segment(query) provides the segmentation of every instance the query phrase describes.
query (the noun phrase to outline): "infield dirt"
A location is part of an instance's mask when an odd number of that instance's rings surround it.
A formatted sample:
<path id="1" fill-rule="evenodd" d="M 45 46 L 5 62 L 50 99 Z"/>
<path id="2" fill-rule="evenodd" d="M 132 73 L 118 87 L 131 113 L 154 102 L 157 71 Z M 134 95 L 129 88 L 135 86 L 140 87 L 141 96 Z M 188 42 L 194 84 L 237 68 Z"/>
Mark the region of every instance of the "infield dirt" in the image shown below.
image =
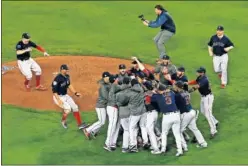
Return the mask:
<path id="1" fill-rule="evenodd" d="M 42 67 L 42 84 L 49 89 L 46 91 L 35 91 L 35 78 L 34 74 L 31 84 L 32 88 L 31 92 L 27 92 L 24 87 L 24 76 L 20 73 L 19 69 L 15 69 L 6 73 L 7 74 L 2 75 L 2 102 L 6 104 L 16 105 L 21 107 L 30 108 L 41 110 L 55 110 L 59 111 L 62 110 L 53 103 L 51 85 L 55 75 L 52 73 L 59 72 L 59 68 L 61 64 L 66 64 L 70 67 L 70 72 L 71 82 L 75 89 L 82 94 L 82 98 L 78 98 L 69 93 L 73 98 L 78 105 L 81 111 L 87 111 L 94 110 L 96 101 L 98 94 L 98 86 L 97 82 L 101 77 L 102 72 L 107 71 L 114 74 L 118 74 L 118 64 L 126 64 L 127 68 L 131 67 L 131 60 L 93 56 L 52 56 L 48 57 L 41 57 L 33 59 Z M 18 66 L 16 61 L 2 64 L 2 65 L 13 66 Z M 151 68 L 151 66 L 146 65 L 147 68 Z"/>

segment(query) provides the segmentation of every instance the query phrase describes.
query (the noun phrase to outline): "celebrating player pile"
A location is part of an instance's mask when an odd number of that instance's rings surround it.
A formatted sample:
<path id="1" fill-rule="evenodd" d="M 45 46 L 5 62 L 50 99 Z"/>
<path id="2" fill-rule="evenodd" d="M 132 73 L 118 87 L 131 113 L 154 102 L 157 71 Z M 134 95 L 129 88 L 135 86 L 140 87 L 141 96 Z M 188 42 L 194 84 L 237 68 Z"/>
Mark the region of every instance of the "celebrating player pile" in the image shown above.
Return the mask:
<path id="1" fill-rule="evenodd" d="M 110 152 L 116 150 L 118 137 L 122 137 L 122 153 L 137 153 L 141 147 L 146 150 L 150 149 L 152 154 L 158 154 L 165 153 L 168 149 L 167 138 L 171 128 L 172 130 L 176 143 L 177 151 L 176 156 L 181 156 L 184 152 L 188 151 L 188 146 L 184 135 L 187 127 L 191 130 L 197 143 L 197 148 L 206 148 L 208 144 L 196 124 L 197 116 L 198 111 L 194 110 L 191 104 L 190 93 L 198 89 L 201 95 L 201 111 L 208 121 L 210 128 L 210 139 L 214 138 L 217 133 L 217 126 L 218 122 L 214 116 L 212 110 L 213 100 L 213 96 L 208 79 L 206 75 L 206 69 L 202 67 L 196 70 L 197 75 L 197 79 L 189 82 L 185 73 L 185 68 L 181 66 L 177 68 L 171 61 L 169 55 L 164 55 L 156 67 L 152 70 L 146 69 L 141 60 L 132 56 L 132 66 L 128 71 L 125 65 L 119 64 L 119 74 L 111 74 L 108 72 L 104 72 L 100 81 L 99 95 L 96 106 L 96 110 L 99 120 L 95 123 L 85 129 L 85 135 L 88 139 L 95 138 L 104 124 L 107 114 L 109 119 L 107 135 L 104 149 Z M 142 144 L 140 144 L 139 135 L 142 137 Z M 190 89 L 188 85 L 194 85 Z M 119 132 L 121 128 L 124 132 Z"/>

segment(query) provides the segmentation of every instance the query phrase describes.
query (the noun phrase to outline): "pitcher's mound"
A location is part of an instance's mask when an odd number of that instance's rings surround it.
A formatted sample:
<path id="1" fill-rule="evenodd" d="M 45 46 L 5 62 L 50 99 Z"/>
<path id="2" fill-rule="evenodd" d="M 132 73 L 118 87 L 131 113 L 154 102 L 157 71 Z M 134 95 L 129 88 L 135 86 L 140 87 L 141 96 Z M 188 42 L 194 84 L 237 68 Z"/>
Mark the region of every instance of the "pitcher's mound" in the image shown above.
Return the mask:
<path id="1" fill-rule="evenodd" d="M 71 82 L 75 89 L 82 94 L 82 98 L 78 98 L 74 96 L 75 101 L 79 106 L 80 110 L 94 110 L 96 101 L 98 94 L 98 86 L 97 82 L 101 77 L 102 72 L 107 71 L 114 74 L 118 74 L 118 65 L 122 63 L 127 65 L 127 67 L 131 66 L 131 60 L 127 60 L 112 58 L 103 57 L 83 56 L 53 56 L 49 57 L 36 58 L 35 61 L 41 66 L 42 70 L 42 84 L 49 88 L 47 91 L 36 91 L 34 87 L 35 87 L 35 77 L 33 77 L 32 84 L 33 90 L 30 92 L 26 92 L 23 84 L 24 80 L 24 76 L 19 72 L 19 69 L 15 69 L 6 73 L 7 74 L 2 75 L 2 99 L 3 103 L 21 106 L 22 107 L 38 109 L 43 110 L 61 110 L 53 102 L 52 96 L 51 85 L 54 77 L 53 73 L 59 71 L 60 64 L 66 64 L 70 67 L 70 72 Z M 16 62 L 10 62 L 2 65 L 18 66 Z"/>

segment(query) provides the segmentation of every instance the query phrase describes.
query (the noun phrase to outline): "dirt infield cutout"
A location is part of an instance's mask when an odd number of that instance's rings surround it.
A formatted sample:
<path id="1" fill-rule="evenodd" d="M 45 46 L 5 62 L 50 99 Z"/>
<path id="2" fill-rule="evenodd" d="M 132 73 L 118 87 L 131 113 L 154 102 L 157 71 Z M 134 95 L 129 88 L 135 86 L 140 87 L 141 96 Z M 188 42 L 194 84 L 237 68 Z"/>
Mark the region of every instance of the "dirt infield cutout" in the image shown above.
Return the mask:
<path id="1" fill-rule="evenodd" d="M 94 110 L 95 104 L 97 98 L 98 92 L 98 86 L 97 82 L 101 77 L 102 71 L 108 71 L 117 75 L 118 71 L 118 65 L 122 63 L 127 65 L 128 69 L 131 65 L 131 60 L 125 60 L 121 59 L 104 57 L 88 56 L 52 56 L 48 57 L 43 57 L 35 58 L 35 61 L 41 66 L 42 70 L 42 84 L 49 88 L 47 91 L 37 91 L 34 89 L 35 85 L 35 78 L 34 76 L 31 84 L 32 88 L 32 92 L 26 92 L 23 84 L 24 80 L 24 76 L 20 73 L 19 69 L 15 69 L 6 73 L 7 74 L 2 75 L 2 102 L 6 104 L 16 105 L 21 107 L 38 109 L 41 110 L 61 110 L 53 102 L 52 97 L 51 84 L 54 77 L 53 73 L 58 72 L 61 64 L 67 64 L 70 69 L 71 82 L 75 88 L 78 92 L 82 93 L 82 98 L 73 97 L 75 101 L 79 106 L 80 110 L 85 111 Z M 17 61 L 5 63 L 2 65 L 17 66 Z M 145 65 L 149 68 L 152 67 Z"/>

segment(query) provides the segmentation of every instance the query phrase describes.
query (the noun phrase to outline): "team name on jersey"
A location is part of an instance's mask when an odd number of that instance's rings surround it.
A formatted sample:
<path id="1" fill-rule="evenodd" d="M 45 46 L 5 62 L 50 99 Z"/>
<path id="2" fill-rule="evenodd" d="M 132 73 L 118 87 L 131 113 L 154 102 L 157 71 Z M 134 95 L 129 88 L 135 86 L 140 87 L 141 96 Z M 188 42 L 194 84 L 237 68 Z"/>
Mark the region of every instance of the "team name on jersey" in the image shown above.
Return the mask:
<path id="1" fill-rule="evenodd" d="M 215 42 L 214 41 L 213 46 L 217 46 L 224 47 L 225 44 L 221 42 Z"/>

